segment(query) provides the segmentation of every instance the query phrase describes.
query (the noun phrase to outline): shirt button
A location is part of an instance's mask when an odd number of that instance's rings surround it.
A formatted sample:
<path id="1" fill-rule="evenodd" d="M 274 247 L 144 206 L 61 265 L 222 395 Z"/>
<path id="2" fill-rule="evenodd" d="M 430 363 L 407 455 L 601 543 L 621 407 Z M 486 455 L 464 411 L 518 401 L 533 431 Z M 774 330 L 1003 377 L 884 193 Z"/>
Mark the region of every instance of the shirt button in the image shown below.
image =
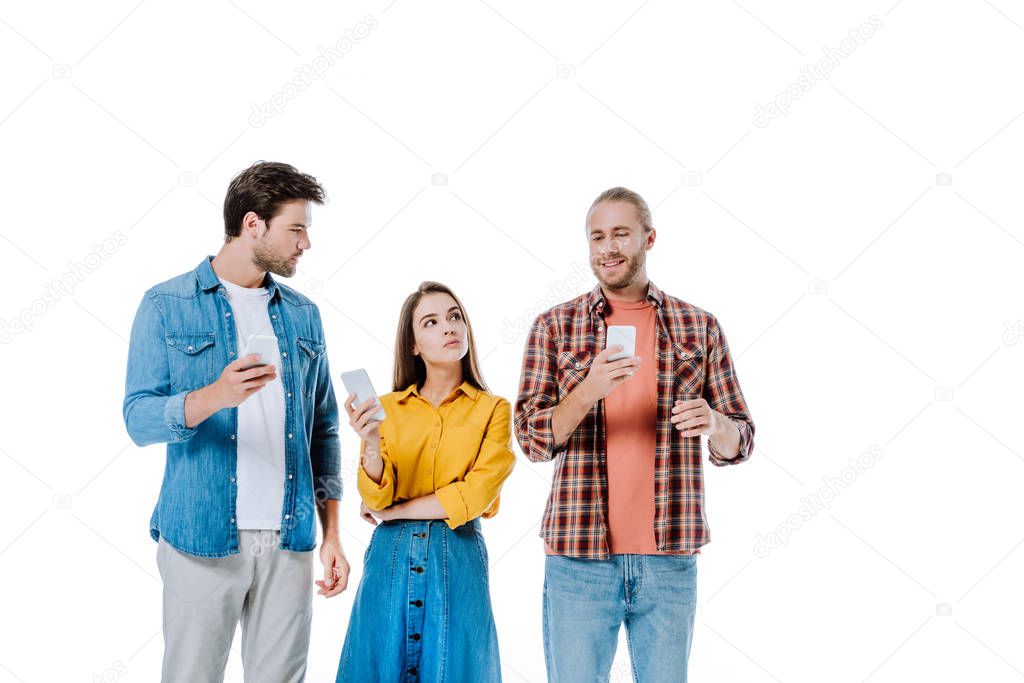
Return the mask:
<path id="1" fill-rule="evenodd" d="M 192 345 L 188 345 L 187 350 L 192 351 L 194 347 Z"/>
<path id="2" fill-rule="evenodd" d="M 235 483 L 236 482 L 236 478 L 233 476 L 230 477 L 230 482 L 233 483 Z"/>
<path id="3" fill-rule="evenodd" d="M 282 357 L 287 357 L 287 352 L 282 352 Z"/>
<path id="4" fill-rule="evenodd" d="M 231 312 L 226 312 L 225 317 L 231 317 Z"/>
<path id="5" fill-rule="evenodd" d="M 411 639 L 415 641 L 419 641 L 421 637 L 419 633 L 415 633 L 410 636 Z"/>
<path id="6" fill-rule="evenodd" d="M 235 523 L 235 518 L 233 517 L 230 519 L 230 523 L 233 524 Z"/>
<path id="7" fill-rule="evenodd" d="M 421 607 L 423 603 L 422 602 L 422 601 L 418 599 L 416 600 L 410 601 L 410 604 L 417 607 Z"/>
<path id="8" fill-rule="evenodd" d="M 292 433 L 288 433 L 288 439 L 292 439 L 293 438 L 293 434 Z"/>
<path id="9" fill-rule="evenodd" d="M 291 392 L 287 392 L 286 396 L 289 398 L 291 398 L 292 395 Z"/>
<path id="10" fill-rule="evenodd" d="M 274 320 L 278 319 L 277 318 L 276 314 L 274 314 L 270 317 Z"/>
<path id="11" fill-rule="evenodd" d="M 231 439 L 229 440 L 234 440 L 236 439 L 236 435 L 235 434 L 231 434 L 229 438 Z"/>
<path id="12" fill-rule="evenodd" d="M 286 520 L 290 519 L 290 515 L 285 513 L 284 518 Z"/>
<path id="13" fill-rule="evenodd" d="M 578 370 L 583 368 L 581 367 L 583 367 L 581 363 L 577 362 L 574 367 Z"/>
<path id="14" fill-rule="evenodd" d="M 292 474 L 288 474 L 287 477 L 289 480 L 293 479 L 293 475 Z"/>
<path id="15" fill-rule="evenodd" d="M 411 675 L 416 675 L 417 673 L 417 669 L 415 666 L 411 667 L 406 672 Z"/>
<path id="16" fill-rule="evenodd" d="M 234 356 L 235 354 L 236 353 L 232 350 L 230 351 L 229 352 L 229 356 Z"/>

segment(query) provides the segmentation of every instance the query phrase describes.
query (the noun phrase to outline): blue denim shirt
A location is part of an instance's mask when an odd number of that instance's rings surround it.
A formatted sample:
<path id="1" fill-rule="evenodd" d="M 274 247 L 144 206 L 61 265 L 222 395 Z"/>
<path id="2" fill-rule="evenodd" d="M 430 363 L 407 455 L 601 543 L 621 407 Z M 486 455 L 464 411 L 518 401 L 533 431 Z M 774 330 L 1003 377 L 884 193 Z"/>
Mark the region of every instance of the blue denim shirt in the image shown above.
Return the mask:
<path id="1" fill-rule="evenodd" d="M 184 410 L 185 394 L 215 382 L 226 365 L 236 359 L 239 348 L 232 311 L 224 289 L 207 256 L 194 270 L 152 287 L 144 294 L 132 326 L 123 414 L 130 437 L 139 446 L 166 442 L 166 467 L 159 496 L 150 524 L 153 540 L 161 536 L 177 550 L 203 557 L 220 557 L 239 553 L 236 519 L 237 408 L 222 409 L 193 428 L 186 428 Z M 269 294 L 268 312 L 279 343 L 286 408 L 285 491 L 281 520 L 280 549 L 307 552 L 316 548 L 316 503 L 342 497 L 338 410 L 330 375 L 318 306 L 304 296 L 274 280 L 268 272 L 264 284 Z"/>

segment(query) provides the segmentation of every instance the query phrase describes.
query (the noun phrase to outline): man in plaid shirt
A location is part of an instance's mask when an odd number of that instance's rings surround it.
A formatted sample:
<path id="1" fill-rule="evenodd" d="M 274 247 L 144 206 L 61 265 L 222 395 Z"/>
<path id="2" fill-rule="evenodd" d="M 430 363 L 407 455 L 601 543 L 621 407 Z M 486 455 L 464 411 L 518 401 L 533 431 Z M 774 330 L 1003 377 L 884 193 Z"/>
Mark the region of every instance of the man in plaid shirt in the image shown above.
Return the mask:
<path id="1" fill-rule="evenodd" d="M 625 621 L 635 679 L 644 683 L 685 681 L 696 605 L 696 554 L 711 538 L 704 512 L 701 436 L 706 434 L 710 461 L 717 467 L 746 461 L 752 453 L 754 427 L 737 380 L 725 337 L 713 314 L 663 293 L 647 279 L 645 254 L 654 246 L 656 235 L 647 203 L 636 193 L 618 186 L 599 195 L 588 212 L 586 226 L 591 266 L 599 282 L 592 291 L 542 313 L 534 322 L 527 341 L 515 414 L 515 434 L 526 456 L 534 462 L 555 460 L 555 473 L 541 528 L 546 550 L 543 623 L 548 678 L 553 683 L 607 681 L 621 624 Z M 609 326 L 632 326 L 636 341 L 633 355 L 625 354 L 621 345 L 604 348 Z"/>

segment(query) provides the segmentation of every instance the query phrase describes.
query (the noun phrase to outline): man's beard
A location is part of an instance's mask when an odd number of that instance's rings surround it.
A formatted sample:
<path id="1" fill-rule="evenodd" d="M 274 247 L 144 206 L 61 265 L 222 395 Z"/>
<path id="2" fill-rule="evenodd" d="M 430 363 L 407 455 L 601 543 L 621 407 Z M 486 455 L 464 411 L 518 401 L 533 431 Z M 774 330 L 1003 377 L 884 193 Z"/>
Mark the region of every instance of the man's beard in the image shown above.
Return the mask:
<path id="1" fill-rule="evenodd" d="M 601 261 L 612 260 L 608 257 L 600 257 L 596 262 L 592 262 L 592 270 L 600 283 L 609 289 L 614 290 L 626 289 L 636 281 L 638 275 L 645 265 L 645 252 L 642 250 L 635 255 L 631 256 L 621 253 L 612 258 L 622 258 L 626 259 L 626 267 L 616 281 L 606 281 L 602 276 Z"/>
<path id="2" fill-rule="evenodd" d="M 253 263 L 262 270 L 267 271 L 276 275 L 289 278 L 293 276 L 297 268 L 297 264 L 290 263 L 290 257 L 283 257 L 279 255 L 266 245 L 261 244 L 257 244 L 254 250 L 253 257 Z"/>

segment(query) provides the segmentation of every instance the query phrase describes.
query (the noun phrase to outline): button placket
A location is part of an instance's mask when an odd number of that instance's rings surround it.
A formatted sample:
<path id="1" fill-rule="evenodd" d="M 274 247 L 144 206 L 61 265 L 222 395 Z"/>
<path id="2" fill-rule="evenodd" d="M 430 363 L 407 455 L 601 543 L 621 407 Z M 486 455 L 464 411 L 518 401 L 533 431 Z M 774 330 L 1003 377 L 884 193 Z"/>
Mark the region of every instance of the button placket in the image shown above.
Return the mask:
<path id="1" fill-rule="evenodd" d="M 273 332 L 278 337 L 281 363 L 281 379 L 286 398 L 285 405 L 286 440 L 285 447 L 285 472 L 288 483 L 285 488 L 285 503 L 286 509 L 294 509 L 294 500 L 296 496 L 296 484 L 295 480 L 296 464 L 294 437 L 294 433 L 286 430 L 292 427 L 294 413 L 291 370 L 288 360 L 287 346 L 283 340 L 291 336 L 286 328 L 284 318 L 276 312 L 276 303 L 273 294 L 268 308 Z M 290 535 L 290 531 L 294 529 L 301 523 L 301 519 L 294 519 L 292 514 L 284 514 L 281 535 L 282 543 L 286 542 Z"/>
<path id="2" fill-rule="evenodd" d="M 405 683 L 414 683 L 419 680 L 418 669 L 422 652 L 422 631 L 425 621 L 425 610 L 427 579 L 427 554 L 429 539 L 429 523 L 412 526 L 413 531 L 409 548 L 409 565 L 407 617 L 406 672 Z"/>

